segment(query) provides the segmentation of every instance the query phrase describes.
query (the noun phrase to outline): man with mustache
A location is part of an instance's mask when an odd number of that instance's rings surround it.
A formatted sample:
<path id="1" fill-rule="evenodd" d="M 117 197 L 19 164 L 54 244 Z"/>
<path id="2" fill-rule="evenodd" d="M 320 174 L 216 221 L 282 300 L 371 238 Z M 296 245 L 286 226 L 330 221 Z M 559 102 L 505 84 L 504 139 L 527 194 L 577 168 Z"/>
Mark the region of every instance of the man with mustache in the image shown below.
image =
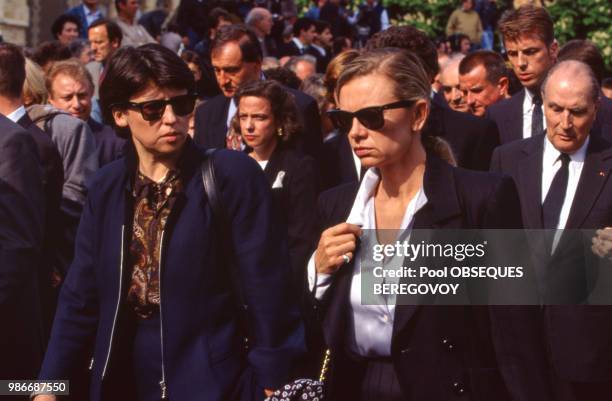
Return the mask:
<path id="1" fill-rule="evenodd" d="M 491 170 L 513 176 L 519 193 L 524 227 L 528 229 L 562 230 L 534 249 L 534 253 L 542 253 L 540 288 L 545 305 L 541 309 L 543 339 L 548 356 L 548 374 L 557 393 L 555 399 L 577 401 L 606 401 L 612 391 L 612 361 L 609 356 L 609 340 L 612 336 L 612 308 L 608 306 L 589 306 L 597 280 L 593 274 L 593 257 L 578 230 L 612 227 L 612 182 L 609 178 L 612 171 L 612 145 L 594 133 L 593 126 L 601 99 L 599 83 L 589 66 L 579 61 L 567 60 L 559 63 L 551 69 L 541 87 L 546 127 L 545 134 L 506 144 L 496 149 L 493 155 Z M 515 369 L 529 371 L 531 367 L 526 364 Z M 515 344 L 514 349 L 520 350 L 523 345 Z"/>

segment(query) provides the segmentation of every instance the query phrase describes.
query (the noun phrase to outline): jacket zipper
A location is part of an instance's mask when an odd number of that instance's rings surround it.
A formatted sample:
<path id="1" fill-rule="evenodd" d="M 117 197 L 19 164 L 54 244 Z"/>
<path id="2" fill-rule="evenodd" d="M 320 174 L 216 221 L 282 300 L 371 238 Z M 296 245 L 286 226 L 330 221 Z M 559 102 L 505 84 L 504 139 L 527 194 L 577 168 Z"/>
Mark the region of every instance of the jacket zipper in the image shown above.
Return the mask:
<path id="1" fill-rule="evenodd" d="M 119 277 L 119 285 L 117 301 L 115 313 L 109 342 L 108 350 L 101 378 L 104 379 L 107 369 L 110 358 L 112 348 L 114 333 L 118 316 L 120 305 L 122 289 L 123 268 L 124 260 L 124 243 L 125 225 L 122 225 L 121 238 L 120 264 L 119 269 L 120 274 Z"/>
<path id="2" fill-rule="evenodd" d="M 158 272 L 159 290 L 159 302 L 160 324 L 160 337 L 161 359 L 161 373 L 162 375 L 160 383 L 159 381 L 161 392 L 161 399 L 166 401 L 167 397 L 167 388 L 165 378 L 164 354 L 163 337 L 163 325 L 162 302 L 162 263 L 163 243 L 165 230 L 162 230 L 160 241 L 159 260 Z"/>

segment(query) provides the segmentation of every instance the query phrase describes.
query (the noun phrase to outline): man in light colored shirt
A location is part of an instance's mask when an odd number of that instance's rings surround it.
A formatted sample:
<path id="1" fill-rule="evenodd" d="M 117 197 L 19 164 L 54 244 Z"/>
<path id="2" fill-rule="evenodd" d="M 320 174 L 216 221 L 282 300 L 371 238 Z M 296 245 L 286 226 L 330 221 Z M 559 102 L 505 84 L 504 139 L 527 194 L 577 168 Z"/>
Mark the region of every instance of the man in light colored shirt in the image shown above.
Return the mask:
<path id="1" fill-rule="evenodd" d="M 542 100 L 540 96 L 540 86 L 550 68 L 555 64 L 557 56 L 558 45 L 554 37 L 553 21 L 545 8 L 527 5 L 511 11 L 500 20 L 499 27 L 510 62 L 515 73 L 524 88 L 510 99 L 501 102 L 489 108 L 487 115 L 497 123 L 502 144 L 515 140 L 542 134 L 546 126 L 542 108 Z"/>
<path id="2" fill-rule="evenodd" d="M 137 23 L 136 18 L 140 5 L 139 0 L 118 0 L 115 2 L 118 16 L 115 21 L 121 29 L 123 34 L 122 46 L 133 46 L 135 47 L 149 43 L 155 43 L 155 39 L 151 36 L 143 26 Z"/>
<path id="3" fill-rule="evenodd" d="M 602 228 L 612 226 L 612 215 L 606 211 L 612 210 L 612 182 L 609 178 L 612 171 L 612 146 L 598 135 L 591 134 L 600 101 L 599 84 L 592 71 L 586 64 L 573 60 L 559 62 L 550 70 L 542 85 L 542 95 L 547 128 L 544 135 L 513 142 L 497 148 L 493 156 L 492 169 L 512 176 L 519 192 L 524 227 L 530 229 L 566 230 L 545 235 L 546 239 L 534 252 L 544 254 L 538 276 L 543 298 L 546 304 L 542 309 L 544 347 L 548 350 L 549 362 L 560 399 L 583 401 L 604 401 L 612 391 L 612 373 L 607 369 L 605 353 L 598 351 L 606 347 L 612 335 L 612 309 L 608 306 L 586 306 L 594 300 L 594 289 L 602 284 L 589 282 L 588 276 L 597 275 L 596 281 L 603 277 L 591 271 L 594 265 L 590 258 L 590 242 L 585 244 L 581 230 Z M 515 369 L 530 369 L 518 365 Z"/>

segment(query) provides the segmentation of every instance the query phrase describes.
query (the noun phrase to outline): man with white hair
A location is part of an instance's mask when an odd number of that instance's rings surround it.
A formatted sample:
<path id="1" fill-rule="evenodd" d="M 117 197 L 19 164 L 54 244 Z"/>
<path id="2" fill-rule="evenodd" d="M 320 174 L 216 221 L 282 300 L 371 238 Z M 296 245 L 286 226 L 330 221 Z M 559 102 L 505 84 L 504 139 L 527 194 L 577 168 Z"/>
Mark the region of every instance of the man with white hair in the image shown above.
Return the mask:
<path id="1" fill-rule="evenodd" d="M 451 109 L 461 112 L 469 112 L 469 108 L 466 100 L 460 87 L 459 74 L 459 65 L 461 61 L 465 56 L 461 54 L 452 56 L 446 64 L 442 68 L 440 74 L 441 91 L 446 101 Z"/>
<path id="2" fill-rule="evenodd" d="M 277 52 L 275 41 L 270 36 L 273 25 L 273 16 L 268 9 L 261 7 L 255 7 L 250 10 L 245 19 L 245 23 L 250 29 L 254 31 L 260 44 L 262 49 L 263 57 L 275 57 Z"/>
<path id="3" fill-rule="evenodd" d="M 601 99 L 599 84 L 589 66 L 579 61 L 567 60 L 559 63 L 550 69 L 541 86 L 546 129 L 544 134 L 509 143 L 495 150 L 491 169 L 514 177 L 520 196 L 524 228 L 532 229 L 566 230 L 563 234 L 545 243 L 546 263 L 542 263 L 539 283 L 545 305 L 542 310 L 544 347 L 548 350 L 548 361 L 559 400 L 592 401 L 607 400 L 612 392 L 612 361 L 609 356 L 609 343 L 612 336 L 612 308 L 608 306 L 586 306 L 590 299 L 593 283 L 586 279 L 591 276 L 592 256 L 580 237 L 569 230 L 597 229 L 612 226 L 612 181 L 609 177 L 612 170 L 612 145 L 597 135 L 590 135 Z M 517 370 L 533 371 L 528 363 Z M 524 346 L 516 343 L 517 349 Z"/>
<path id="4" fill-rule="evenodd" d="M 294 72 L 299 79 L 303 81 L 309 77 L 316 73 L 316 60 L 313 56 L 309 55 L 305 55 L 301 56 L 294 56 L 286 63 L 285 67 Z"/>

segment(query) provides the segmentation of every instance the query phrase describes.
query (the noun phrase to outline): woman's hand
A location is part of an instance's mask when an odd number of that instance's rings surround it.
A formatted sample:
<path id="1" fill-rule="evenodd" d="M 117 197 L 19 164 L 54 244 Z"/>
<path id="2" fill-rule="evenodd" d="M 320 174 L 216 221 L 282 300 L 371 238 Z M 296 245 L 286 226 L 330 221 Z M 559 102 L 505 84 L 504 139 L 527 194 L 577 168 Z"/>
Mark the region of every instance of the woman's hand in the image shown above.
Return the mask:
<path id="1" fill-rule="evenodd" d="M 361 228 L 356 225 L 345 223 L 341 223 L 326 230 L 322 233 L 315 255 L 315 266 L 318 274 L 332 274 L 341 266 L 353 257 L 356 246 L 357 239 L 361 234 Z"/>

